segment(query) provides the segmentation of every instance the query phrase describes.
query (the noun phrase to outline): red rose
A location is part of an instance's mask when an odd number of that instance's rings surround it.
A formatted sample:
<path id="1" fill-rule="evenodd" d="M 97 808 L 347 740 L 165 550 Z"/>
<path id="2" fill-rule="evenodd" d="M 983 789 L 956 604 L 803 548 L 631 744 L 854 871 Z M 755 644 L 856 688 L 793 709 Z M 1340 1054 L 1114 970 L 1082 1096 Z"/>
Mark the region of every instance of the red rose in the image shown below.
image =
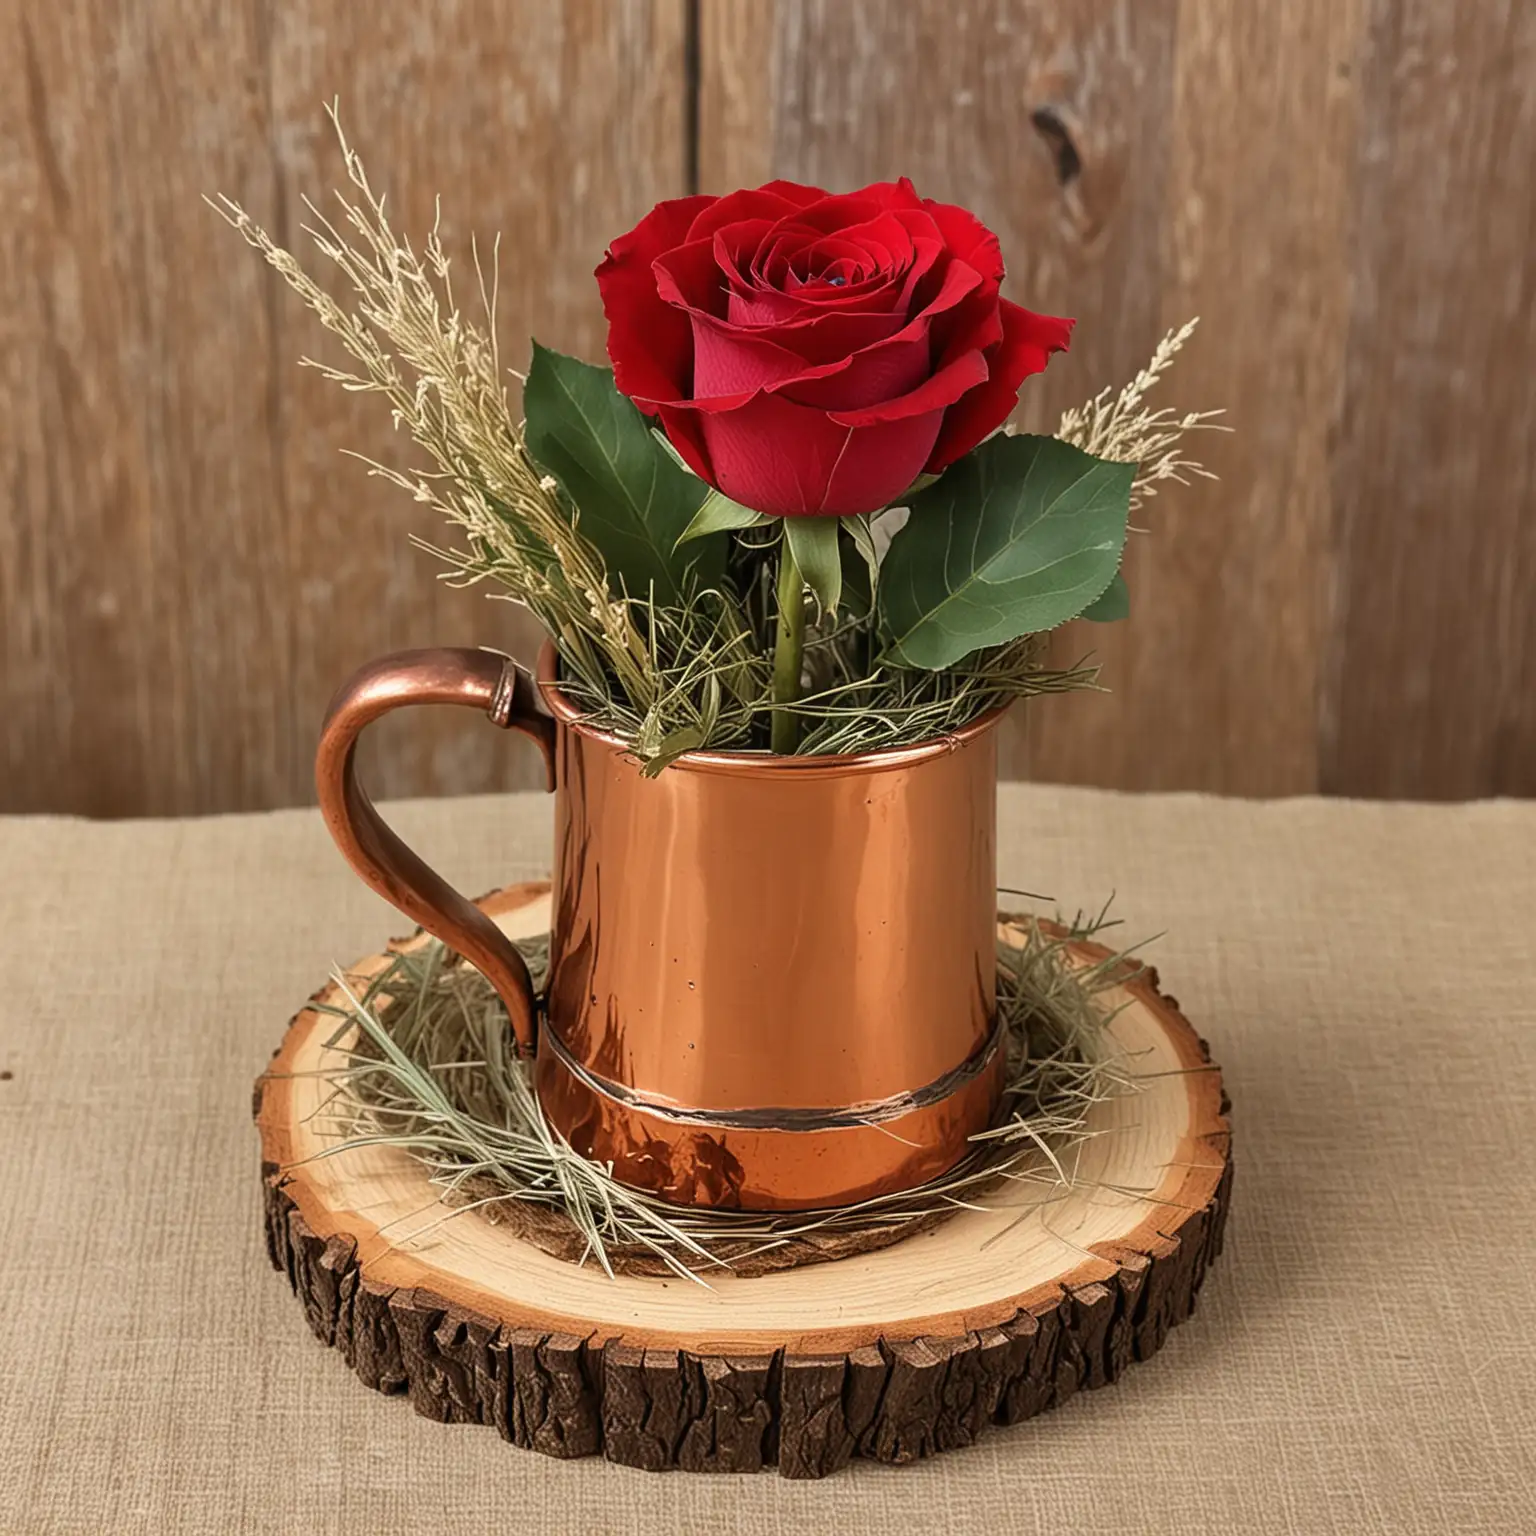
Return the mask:
<path id="1" fill-rule="evenodd" d="M 658 416 L 680 455 L 708 482 L 747 507 L 778 516 L 845 515 L 876 510 L 902 494 L 920 473 L 941 471 L 1000 425 L 1014 408 L 1022 379 L 1045 368 L 1051 352 L 1067 349 L 1073 321 L 1034 314 L 999 296 L 1004 269 L 997 238 L 966 210 L 919 198 L 908 180 L 841 195 L 782 181 L 720 197 L 700 196 L 660 203 L 634 230 L 614 241 L 596 273 L 609 323 L 608 347 L 618 387 L 647 415 Z"/>

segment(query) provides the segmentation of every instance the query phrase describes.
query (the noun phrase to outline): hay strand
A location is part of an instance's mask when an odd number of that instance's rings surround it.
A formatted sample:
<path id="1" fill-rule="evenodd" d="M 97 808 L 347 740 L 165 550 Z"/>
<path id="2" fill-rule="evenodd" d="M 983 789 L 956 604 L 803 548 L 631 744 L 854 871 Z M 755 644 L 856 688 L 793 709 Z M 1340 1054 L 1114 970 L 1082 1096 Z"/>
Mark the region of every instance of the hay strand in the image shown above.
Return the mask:
<path id="1" fill-rule="evenodd" d="M 611 1168 L 580 1155 L 550 1128 L 539 1109 L 526 1064 L 513 1057 L 504 1007 L 484 978 L 434 941 L 402 950 L 360 989 L 337 975 L 342 1004 L 324 1006 L 338 1018 L 323 1075 L 331 1089 L 315 1118 L 335 1139 L 321 1157 L 375 1144 L 396 1147 L 423 1165 L 444 1206 L 438 1221 L 472 1208 L 491 1218 L 512 1208 L 535 1224 L 566 1223 L 578 1236 L 577 1262 L 597 1262 L 610 1277 L 618 1269 L 670 1272 L 703 1284 L 712 1269 L 755 1269 L 831 1257 L 896 1240 L 961 1209 L 974 1208 L 1001 1185 L 1036 1187 L 1046 1203 L 1071 1190 L 1092 1106 L 1133 1088 L 1137 1079 L 1107 1036 L 1103 995 L 1134 963 L 1126 950 L 1089 965 L 1068 961 L 1068 946 L 1112 926 L 1104 912 L 1060 926 L 1015 918 L 1023 942 L 998 945 L 998 1003 L 1007 1025 L 1009 1061 L 1000 1115 L 958 1166 L 928 1185 L 827 1212 L 765 1213 L 679 1208 L 617 1182 Z M 548 941 L 520 943 L 536 982 L 548 966 Z"/>

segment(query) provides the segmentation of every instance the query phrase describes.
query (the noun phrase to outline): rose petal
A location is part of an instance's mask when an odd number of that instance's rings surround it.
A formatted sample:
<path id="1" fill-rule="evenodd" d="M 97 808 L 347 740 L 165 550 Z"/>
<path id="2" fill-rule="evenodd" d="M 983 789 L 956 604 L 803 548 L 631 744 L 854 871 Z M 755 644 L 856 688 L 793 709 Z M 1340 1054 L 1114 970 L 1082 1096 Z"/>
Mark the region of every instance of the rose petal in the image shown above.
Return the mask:
<path id="1" fill-rule="evenodd" d="M 942 241 L 935 239 L 918 238 L 914 242 L 914 261 L 904 284 L 899 306 L 907 314 L 919 313 L 922 307 L 917 302 L 917 291 L 932 272 L 942 274 L 946 264 Z"/>
<path id="2" fill-rule="evenodd" d="M 891 213 L 876 211 L 873 217 L 843 224 L 826 231 L 797 214 L 780 220 L 764 244 L 765 260 L 755 268 L 758 278 L 776 287 L 783 286 L 791 274 L 807 279 L 834 254 L 850 254 L 869 258 L 872 276 L 910 261 L 912 253 L 912 234 L 904 221 Z"/>
<path id="3" fill-rule="evenodd" d="M 899 304 L 900 291 L 893 283 L 888 290 L 871 295 L 856 295 L 847 303 L 817 303 L 814 292 L 803 299 L 798 294 L 759 290 L 746 294 L 731 293 L 726 317 L 734 324 L 777 329 L 798 324 L 808 324 L 820 318 L 837 314 L 875 316 L 900 324 L 904 317 Z"/>
<path id="4" fill-rule="evenodd" d="M 905 310 L 901 303 L 902 288 L 895 277 L 849 289 L 804 289 L 788 292 L 759 287 L 748 293 L 732 293 L 728 314 L 733 323 L 763 326 L 777 326 L 811 321 L 821 316 L 833 314 L 875 314 L 903 318 Z"/>
<path id="5" fill-rule="evenodd" d="M 795 222 L 820 234 L 835 233 L 880 217 L 889 210 L 878 198 L 867 195 L 868 188 L 852 193 L 830 194 L 797 210 L 793 217 Z"/>
<path id="6" fill-rule="evenodd" d="M 810 370 L 774 387 L 799 402 L 841 412 L 868 407 L 905 395 L 933 371 L 930 330 L 949 308 L 963 301 L 980 278 L 962 263 L 952 263 L 943 290 L 930 309 L 915 317 L 889 338 Z"/>
<path id="7" fill-rule="evenodd" d="M 888 312 L 896 307 L 890 280 L 877 272 L 870 280 L 850 282 L 841 287 L 798 288 L 786 293 L 767 287 L 758 268 L 762 247 L 750 258 L 743 259 L 749 239 L 764 237 L 760 221 L 729 226 L 715 235 L 715 256 L 731 287 L 726 317 L 735 325 L 771 326 L 836 309 L 857 312 Z"/>
<path id="8" fill-rule="evenodd" d="M 658 415 L 669 440 L 690 468 L 710 485 L 718 485 L 703 437 L 702 418 L 697 412 L 663 404 L 652 409 Z M 634 403 L 645 412 L 645 405 L 638 400 Z"/>
<path id="9" fill-rule="evenodd" d="M 763 240 L 775 226 L 773 221 L 765 219 L 750 219 L 736 222 L 716 230 L 711 237 L 714 259 L 734 292 L 750 294 L 754 287 L 753 264 Z"/>
<path id="10" fill-rule="evenodd" d="M 686 240 L 689 227 L 702 212 L 722 201 L 709 194 L 659 202 L 631 231 L 611 241 L 603 265 L 633 260 L 646 269 L 656 256 Z"/>
<path id="11" fill-rule="evenodd" d="M 964 352 L 974 350 L 986 351 L 1002 340 L 1004 335 L 996 284 L 989 278 L 984 278 L 966 263 L 950 258 L 951 266 L 975 275 L 975 285 L 961 303 L 939 318 L 933 329 L 933 341 L 936 366 L 942 367 Z"/>
<path id="12" fill-rule="evenodd" d="M 831 412 L 831 419 L 841 425 L 859 427 L 909 419 L 949 406 L 988 378 L 988 363 L 979 351 L 965 354 L 929 377 L 906 395 L 866 407 Z"/>
<path id="13" fill-rule="evenodd" d="M 858 430 L 838 425 L 825 412 L 763 393 L 736 409 L 703 413 L 702 427 L 714 483 L 727 495 L 772 516 L 847 515 L 878 510 L 904 491 L 918 475 L 939 429 L 942 411 Z"/>
<path id="14" fill-rule="evenodd" d="M 874 253 L 861 243 L 836 236 L 824 236 L 804 245 L 790 257 L 782 282 L 785 292 L 824 282 L 827 270 L 837 264 L 852 269 L 852 282 L 861 283 L 888 275 L 895 264 L 887 252 Z"/>
<path id="15" fill-rule="evenodd" d="M 692 333 L 687 318 L 660 300 L 650 265 L 659 254 L 676 245 L 696 217 L 716 200 L 711 196 L 699 196 L 660 203 L 634 229 L 613 241 L 595 273 L 609 327 L 608 350 L 618 388 L 628 396 L 643 395 L 655 399 L 675 398 L 686 389 L 691 373 Z"/>
<path id="16" fill-rule="evenodd" d="M 965 261 L 986 276 L 1000 283 L 1006 273 L 998 237 L 969 211 L 959 207 L 928 200 L 923 205 L 935 222 L 948 249 L 958 258 Z"/>
<path id="17" fill-rule="evenodd" d="M 844 246 L 866 253 L 876 270 L 909 263 L 913 253 L 912 235 L 907 225 L 893 214 L 885 213 L 876 219 L 819 237 L 807 251 L 807 258 L 813 263 L 836 246 Z"/>
<path id="18" fill-rule="evenodd" d="M 1035 314 L 1005 299 L 999 303 L 1004 338 L 988 354 L 989 378 L 950 408 L 925 470 L 935 474 L 963 455 L 1004 422 L 1017 403 L 1019 388 L 1025 378 L 1043 370 L 1054 352 L 1068 350 L 1074 320 Z"/>
<path id="19" fill-rule="evenodd" d="M 796 377 L 806 371 L 806 362 L 794 352 L 762 336 L 697 313 L 692 316 L 694 346 L 693 399 L 700 399 L 749 393 Z"/>
<path id="20" fill-rule="evenodd" d="M 733 294 L 728 316 L 734 323 L 781 327 L 811 321 L 817 314 L 835 312 L 862 313 L 882 312 L 910 316 L 916 308 L 914 300 L 920 286 L 944 255 L 935 230 L 933 237 L 913 239 L 911 265 L 904 275 L 899 269 L 866 284 L 844 287 L 802 288 L 788 294 L 760 286 L 749 296 Z M 804 351 L 798 340 L 786 339 L 785 344 Z M 825 349 L 816 350 L 826 359 Z M 921 220 L 928 223 L 926 215 L 919 214 Z"/>
<path id="21" fill-rule="evenodd" d="M 705 313 L 693 312 L 694 365 L 692 394 L 699 397 L 731 393 L 806 375 L 823 366 L 846 367 L 851 356 L 887 339 L 904 327 L 900 314 L 854 315 L 830 314 L 810 325 L 785 326 L 765 335 L 762 330 L 737 326 Z"/>
<path id="22" fill-rule="evenodd" d="M 795 398 L 813 398 L 826 409 L 856 408 L 881 399 L 882 385 L 865 383 L 869 377 L 899 380 L 887 393 L 900 393 L 911 387 L 906 358 L 894 369 L 877 356 L 862 362 L 871 350 L 920 338 L 931 363 L 930 327 L 953 307 L 962 303 L 982 279 L 964 263 L 948 264 L 940 291 L 922 314 L 907 321 L 900 312 L 869 316 L 834 313 L 747 330 L 734 322 L 749 306 L 733 297 L 726 320 L 694 310 L 696 355 L 708 351 L 708 367 L 696 364 L 693 395 L 724 393 L 743 387 L 778 387 L 792 380 L 809 382 L 844 374 L 847 384 L 795 391 Z M 800 367 L 792 370 L 784 359 L 787 353 L 802 359 Z M 749 346 L 759 349 L 753 358 L 743 355 Z M 954 356 L 944 356 L 943 365 L 955 361 Z M 698 380 L 708 378 L 707 389 Z"/>
<path id="23" fill-rule="evenodd" d="M 754 323 L 775 324 L 799 318 L 809 318 L 814 312 L 890 312 L 898 307 L 904 275 L 904 263 L 875 263 L 869 275 L 840 286 L 811 282 L 791 264 L 802 260 L 807 232 L 778 230 L 762 250 L 767 253 L 754 264 L 751 293 L 743 294 L 739 312 L 762 317 Z"/>
<path id="24" fill-rule="evenodd" d="M 841 412 L 872 406 L 908 394 L 930 373 L 931 365 L 926 321 L 905 327 L 901 335 L 865 349 L 833 364 L 807 372 L 802 362 L 799 374 L 773 385 L 775 392 L 800 404 Z"/>
<path id="25" fill-rule="evenodd" d="M 712 240 L 706 239 L 682 244 L 656 258 L 652 265 L 653 280 L 656 291 L 663 302 L 681 309 L 725 316 L 728 299 L 728 285 L 716 259 Z"/>
<path id="26" fill-rule="evenodd" d="M 917 193 L 910 179 L 904 176 L 893 183 L 874 183 L 860 190 L 859 196 L 874 198 L 882 207 L 899 211 L 924 209 L 927 205 Z"/>
<path id="27" fill-rule="evenodd" d="M 832 308 L 887 311 L 894 307 L 888 296 L 884 302 L 866 302 L 861 295 L 889 287 L 889 281 L 876 272 L 870 282 L 802 289 L 790 295 L 765 289 L 756 266 L 764 239 L 779 227 L 761 219 L 735 221 L 716 230 L 712 237 L 713 272 L 705 262 L 698 242 L 690 242 L 662 260 L 668 279 L 657 278 L 666 299 L 711 313 L 722 313 L 714 300 L 723 283 L 727 299 L 724 314 L 735 325 L 769 326 Z M 867 254 L 857 244 L 849 247 L 852 259 L 867 260 Z M 905 231 L 897 227 L 894 237 L 905 239 Z"/>
<path id="28" fill-rule="evenodd" d="M 691 241 L 710 239 L 715 230 L 729 223 L 764 217 L 775 220 L 823 200 L 827 194 L 820 189 L 786 181 L 774 181 L 756 189 L 743 189 L 712 200 L 708 206 L 699 210 L 693 222 L 680 239 Z"/>
<path id="29" fill-rule="evenodd" d="M 692 243 L 657 259 L 653 269 L 657 290 L 664 303 L 691 316 L 716 322 L 726 333 L 748 335 L 771 328 L 772 336 L 799 349 L 799 337 L 807 337 L 812 361 L 823 361 L 834 355 L 843 355 L 891 334 L 905 322 L 903 314 L 887 311 L 845 313 L 816 306 L 793 312 L 803 318 L 747 325 L 736 317 L 749 309 L 746 302 L 737 304 L 715 262 L 700 249 L 700 243 Z M 725 296 L 727 312 L 720 314 L 707 307 L 711 300 L 718 301 Z M 841 348 L 841 352 L 829 352 L 829 348 Z"/>

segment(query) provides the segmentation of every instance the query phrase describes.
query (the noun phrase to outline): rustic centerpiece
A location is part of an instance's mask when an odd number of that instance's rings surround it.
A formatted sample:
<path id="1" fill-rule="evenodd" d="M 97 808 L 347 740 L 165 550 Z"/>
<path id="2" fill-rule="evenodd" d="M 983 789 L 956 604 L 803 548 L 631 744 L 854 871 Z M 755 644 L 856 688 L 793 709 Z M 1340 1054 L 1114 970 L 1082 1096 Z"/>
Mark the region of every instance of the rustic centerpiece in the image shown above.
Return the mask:
<path id="1" fill-rule="evenodd" d="M 322 1333 L 379 1385 L 408 1388 L 423 1411 L 488 1420 L 541 1448 L 688 1465 L 689 1412 L 656 1444 L 625 1431 L 625 1392 L 719 1416 L 728 1398 L 758 1427 L 725 1460 L 823 1470 L 855 1451 L 904 1459 L 1113 1375 L 1187 1310 L 1219 1235 L 1228 1162 L 1220 1088 L 1198 1042 L 1146 972 L 1092 945 L 1085 930 L 998 920 L 995 838 L 996 724 L 1014 700 L 1091 683 L 1091 667 L 1049 668 L 1040 637 L 1068 619 L 1124 617 L 1123 551 L 1131 508 L 1185 470 L 1180 436 L 1207 419 L 1145 409 L 1142 400 L 1190 332 L 1169 336 L 1134 383 L 1065 417 L 1055 436 L 1016 435 L 1005 425 L 1025 380 L 1068 346 L 1072 325 L 1005 300 L 998 240 L 966 210 L 921 198 L 906 180 L 839 195 L 792 183 L 664 203 L 613 244 L 599 269 L 612 370 L 535 347 L 516 416 L 495 340 L 494 281 L 480 272 L 483 325 L 460 313 L 435 233 L 420 259 L 395 235 L 351 150 L 343 230 L 320 218 L 314 239 L 357 291 L 351 310 L 334 302 L 234 204 L 224 211 L 314 308 L 356 362 L 326 371 L 346 387 L 381 393 L 430 463 L 419 475 L 374 467 L 447 515 L 464 542 L 443 554 L 463 583 L 488 582 L 535 613 L 549 635 L 533 676 L 492 650 L 403 652 L 366 665 L 339 689 L 321 735 L 316 778 L 327 825 L 358 874 L 484 976 L 479 1030 L 452 1083 L 407 1048 L 439 983 L 366 962 L 298 1019 L 261 1093 L 271 1244 Z M 358 734 L 389 709 L 420 703 L 468 705 L 532 740 L 554 793 L 553 891 L 472 903 L 454 891 L 386 826 L 354 773 Z M 1048 1138 L 1089 1139 L 1116 1051 L 1136 1049 L 1165 1063 L 1160 1140 L 1113 1151 L 1095 1187 L 1138 1191 L 1107 1225 L 1085 1206 L 1076 1257 L 1037 1252 L 985 1203 L 1042 1148 L 1067 1199 L 1076 1187 Z M 816 1392 L 861 1379 L 880 1407 L 817 1450 L 784 1394 L 808 1389 L 801 1359 L 829 1360 Z M 681 1312 L 653 1287 L 669 1282 L 611 1261 L 603 1237 L 625 1222 L 685 1276 L 713 1257 L 728 1274 Z M 901 1427 L 900 1372 L 932 1389 L 963 1355 L 976 1378 L 967 1429 Z M 377 1213 L 429 1206 L 451 1190 L 434 1259 L 407 1250 Z M 556 1210 L 583 1244 L 490 1220 L 498 1201 Z M 763 1273 L 746 1232 L 799 1253 L 821 1229 L 865 1235 Z M 367 1137 L 316 1120 L 306 1087 L 327 1077 Z M 964 1278 L 978 1242 L 1012 1256 L 976 1287 Z M 546 943 L 536 987 L 524 944 L 531 908 Z M 868 1285 L 867 1304 L 817 1318 L 827 1296 Z M 534 1391 L 569 1395 L 574 1420 L 529 1408 Z"/>

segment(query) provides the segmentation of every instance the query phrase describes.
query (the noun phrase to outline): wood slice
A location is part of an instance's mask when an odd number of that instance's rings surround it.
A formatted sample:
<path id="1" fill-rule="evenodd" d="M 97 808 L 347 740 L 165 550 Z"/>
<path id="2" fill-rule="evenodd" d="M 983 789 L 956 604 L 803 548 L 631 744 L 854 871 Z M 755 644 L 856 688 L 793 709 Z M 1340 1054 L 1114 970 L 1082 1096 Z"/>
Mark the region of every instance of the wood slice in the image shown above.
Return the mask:
<path id="1" fill-rule="evenodd" d="M 1210 1262 L 1220 1250 L 1232 1176 L 1226 1096 L 1204 1044 L 1147 967 L 1118 988 L 1111 1030 L 1141 1088 L 1098 1106 L 1073 1189 L 1042 1204 L 1042 1185 L 1008 1186 L 939 1226 L 879 1252 L 751 1277 L 712 1277 L 709 1290 L 677 1278 L 619 1277 L 557 1259 L 470 1210 L 448 1211 L 416 1162 L 394 1148 L 365 1148 L 316 1159 L 332 1142 L 315 1119 L 327 1086 L 315 1073 L 337 1020 L 309 1006 L 296 1017 L 257 1092 L 269 1258 L 287 1274 L 314 1332 L 375 1389 L 406 1394 L 417 1411 L 435 1420 L 490 1424 L 513 1443 L 564 1458 L 597 1453 L 640 1468 L 745 1471 L 776 1464 L 786 1477 L 822 1477 L 858 1455 L 898 1463 L 972 1443 L 989 1424 L 1011 1424 L 1117 1378 L 1127 1365 L 1157 1352 L 1170 1327 L 1189 1316 Z M 547 885 L 524 885 L 490 895 L 481 904 L 515 938 L 548 928 Z M 361 979 L 388 963 L 379 955 L 352 968 Z M 1083 944 L 1083 960 L 1105 952 Z"/>

